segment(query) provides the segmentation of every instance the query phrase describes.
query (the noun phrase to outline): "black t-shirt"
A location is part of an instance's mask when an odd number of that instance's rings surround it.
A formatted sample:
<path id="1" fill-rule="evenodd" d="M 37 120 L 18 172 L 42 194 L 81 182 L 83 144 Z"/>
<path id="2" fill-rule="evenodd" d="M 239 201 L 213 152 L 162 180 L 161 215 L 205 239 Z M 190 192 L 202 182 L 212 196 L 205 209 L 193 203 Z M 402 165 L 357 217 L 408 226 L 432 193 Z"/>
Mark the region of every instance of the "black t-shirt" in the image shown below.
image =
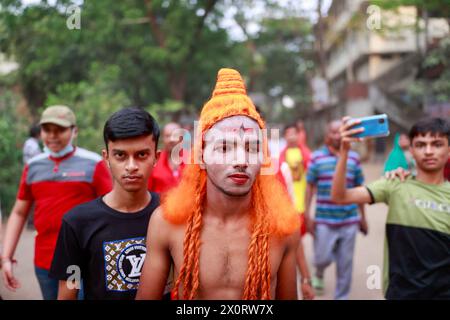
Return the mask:
<path id="1" fill-rule="evenodd" d="M 105 204 L 101 197 L 76 207 L 64 215 L 50 271 L 50 277 L 60 280 L 73 280 L 77 273 L 81 274 L 85 299 L 108 299 L 113 300 L 134 299 L 135 297 L 146 252 L 145 241 L 150 216 L 159 205 L 160 201 L 159 195 L 151 192 L 151 201 L 143 210 L 133 213 L 125 213 L 114 210 Z"/>

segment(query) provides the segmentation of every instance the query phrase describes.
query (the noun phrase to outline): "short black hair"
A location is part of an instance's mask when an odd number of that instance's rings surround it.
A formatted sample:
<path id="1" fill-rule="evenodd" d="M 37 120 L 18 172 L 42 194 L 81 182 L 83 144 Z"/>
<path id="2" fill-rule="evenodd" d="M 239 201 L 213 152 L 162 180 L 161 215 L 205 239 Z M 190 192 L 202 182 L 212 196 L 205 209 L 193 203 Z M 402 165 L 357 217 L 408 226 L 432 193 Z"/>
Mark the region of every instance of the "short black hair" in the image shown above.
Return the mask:
<path id="1" fill-rule="evenodd" d="M 35 138 L 39 136 L 41 128 L 39 124 L 34 124 L 30 127 L 29 132 L 29 136 Z"/>
<path id="2" fill-rule="evenodd" d="M 413 125 L 409 132 L 409 137 L 411 141 L 416 137 L 420 135 L 425 135 L 428 133 L 435 135 L 445 136 L 450 144 L 450 122 L 442 118 L 430 118 L 428 119 L 421 120 Z"/>
<path id="3" fill-rule="evenodd" d="M 151 115 L 151 114 L 140 108 L 134 107 L 129 107 L 120 110 L 111 115 L 105 124 L 103 134 L 106 149 L 108 149 L 108 141 L 115 141 L 119 139 L 124 139 L 136 137 L 144 135 L 151 135 L 155 143 L 155 147 L 157 147 L 160 134 L 160 129 L 155 119 Z"/>
<path id="4" fill-rule="evenodd" d="M 295 130 L 298 131 L 298 129 L 296 125 L 296 123 L 290 123 L 286 125 L 283 130 L 283 135 L 285 135 L 287 130 L 291 128 L 297 129 Z"/>

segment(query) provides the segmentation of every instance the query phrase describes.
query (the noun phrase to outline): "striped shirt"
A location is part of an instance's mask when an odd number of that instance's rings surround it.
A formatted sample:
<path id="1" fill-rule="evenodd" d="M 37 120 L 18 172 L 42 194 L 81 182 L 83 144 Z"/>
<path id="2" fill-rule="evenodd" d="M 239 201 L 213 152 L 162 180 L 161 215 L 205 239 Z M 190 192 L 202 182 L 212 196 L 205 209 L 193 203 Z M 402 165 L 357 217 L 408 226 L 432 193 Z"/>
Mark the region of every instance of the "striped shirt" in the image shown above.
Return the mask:
<path id="1" fill-rule="evenodd" d="M 321 223 L 336 226 L 357 223 L 361 220 L 358 213 L 358 208 L 357 204 L 339 205 L 331 201 L 331 191 L 332 181 L 337 163 L 338 157 L 331 153 L 327 147 L 323 147 L 313 153 L 308 169 L 307 176 L 307 182 L 317 186 L 316 209 L 315 219 L 316 223 Z M 359 156 L 355 151 L 350 151 L 348 156 L 346 182 L 347 188 L 352 188 L 364 184 L 364 179 L 360 164 Z"/>

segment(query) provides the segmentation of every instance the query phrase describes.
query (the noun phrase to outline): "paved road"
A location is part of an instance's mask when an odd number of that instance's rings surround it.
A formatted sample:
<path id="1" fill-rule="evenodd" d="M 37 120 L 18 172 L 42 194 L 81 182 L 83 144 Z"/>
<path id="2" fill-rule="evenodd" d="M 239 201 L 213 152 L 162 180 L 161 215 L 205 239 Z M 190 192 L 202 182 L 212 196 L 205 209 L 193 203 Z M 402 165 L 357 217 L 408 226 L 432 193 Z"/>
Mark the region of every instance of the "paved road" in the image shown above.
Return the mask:
<path id="1" fill-rule="evenodd" d="M 369 226 L 369 233 L 366 237 L 359 233 L 356 243 L 354 263 L 353 280 L 350 299 L 383 299 L 382 293 L 381 289 L 368 289 L 367 284 L 370 274 L 368 274 L 367 269 L 375 266 L 382 270 L 384 233 L 384 227 L 386 219 L 387 207 L 383 204 L 379 204 L 366 207 Z M 16 256 L 19 262 L 16 269 L 16 273 L 21 282 L 22 287 L 14 293 L 7 290 L 3 285 L 2 280 L 0 280 L 0 295 L 5 299 L 42 299 L 33 268 L 34 230 L 25 229 L 18 245 Z M 335 284 L 335 267 L 333 263 L 325 272 L 325 295 L 316 299 L 333 299 L 333 295 Z M 377 164 L 369 164 L 364 166 L 364 171 L 367 181 L 375 180 L 380 175 L 381 165 Z M 309 234 L 304 237 L 305 252 L 308 262 L 312 262 L 312 239 Z M 368 281 L 373 284 L 373 281 Z"/>
<path id="2" fill-rule="evenodd" d="M 366 205 L 366 212 L 369 228 L 369 232 L 367 236 L 359 233 L 356 240 L 353 268 L 353 280 L 349 299 L 354 300 L 365 300 L 384 299 L 381 287 L 382 281 L 383 252 L 385 229 L 385 225 L 387 214 L 387 206 L 383 204 L 377 204 L 372 206 Z M 316 298 L 318 300 L 326 300 L 333 299 L 336 279 L 336 270 L 334 262 L 325 272 L 325 288 L 324 295 Z M 363 167 L 366 183 L 378 179 L 382 169 L 382 164 L 365 164 Z M 314 242 L 308 233 L 303 239 L 305 248 L 305 254 L 309 264 L 311 273 L 315 272 L 312 266 L 313 256 L 312 247 Z M 369 281 L 369 288 L 367 284 Z"/>

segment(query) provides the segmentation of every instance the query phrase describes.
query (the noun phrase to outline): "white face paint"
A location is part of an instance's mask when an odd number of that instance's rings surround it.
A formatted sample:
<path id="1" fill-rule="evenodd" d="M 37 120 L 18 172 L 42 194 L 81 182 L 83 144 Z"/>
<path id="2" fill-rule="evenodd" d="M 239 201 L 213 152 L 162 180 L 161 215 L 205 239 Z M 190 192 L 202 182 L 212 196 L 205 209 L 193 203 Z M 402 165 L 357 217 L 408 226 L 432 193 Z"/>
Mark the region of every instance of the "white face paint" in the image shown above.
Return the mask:
<path id="1" fill-rule="evenodd" d="M 204 138 L 204 142 L 203 159 L 204 163 L 202 166 L 207 172 L 208 180 L 220 191 L 231 196 L 241 196 L 245 195 L 250 191 L 257 176 L 260 172 L 262 159 L 262 133 L 257 122 L 246 116 L 233 116 L 222 120 L 216 123 L 206 134 Z"/>

